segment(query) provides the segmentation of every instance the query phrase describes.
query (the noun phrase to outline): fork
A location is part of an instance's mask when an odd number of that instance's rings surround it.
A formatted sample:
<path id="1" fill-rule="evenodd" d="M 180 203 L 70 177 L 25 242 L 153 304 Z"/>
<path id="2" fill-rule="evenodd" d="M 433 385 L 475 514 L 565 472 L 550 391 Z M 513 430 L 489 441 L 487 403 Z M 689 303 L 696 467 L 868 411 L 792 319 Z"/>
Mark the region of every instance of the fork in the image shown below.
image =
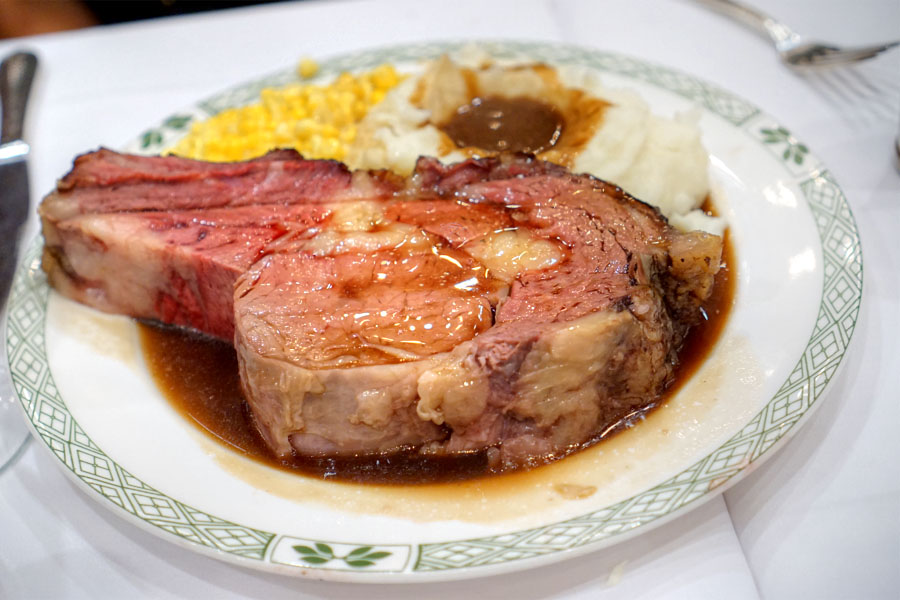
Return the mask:
<path id="1" fill-rule="evenodd" d="M 697 1 L 766 35 L 771 39 L 782 61 L 791 67 L 816 67 L 835 66 L 853 63 L 873 57 L 889 49 L 900 45 L 900 41 L 857 47 L 841 47 L 804 38 L 780 22 L 754 8 L 733 0 L 697 0 Z"/>

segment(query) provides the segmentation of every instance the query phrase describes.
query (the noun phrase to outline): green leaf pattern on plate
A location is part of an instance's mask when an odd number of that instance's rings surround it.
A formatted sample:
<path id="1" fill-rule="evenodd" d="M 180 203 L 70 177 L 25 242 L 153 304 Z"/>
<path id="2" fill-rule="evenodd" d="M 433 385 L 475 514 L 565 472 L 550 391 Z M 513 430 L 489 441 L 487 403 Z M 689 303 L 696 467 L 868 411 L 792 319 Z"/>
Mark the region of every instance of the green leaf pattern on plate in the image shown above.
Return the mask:
<path id="1" fill-rule="evenodd" d="M 322 565 L 336 559 L 343 560 L 348 566 L 356 568 L 363 568 L 375 565 L 378 560 L 388 557 L 392 554 L 386 551 L 373 551 L 373 546 L 360 546 L 343 556 L 336 556 L 330 545 L 323 543 L 316 543 L 314 548 L 304 545 L 293 545 L 293 549 L 300 555 L 300 560 L 313 565 Z"/>
<path id="2" fill-rule="evenodd" d="M 178 138 L 185 133 L 188 125 L 194 119 L 194 115 L 182 114 L 170 116 L 164 120 L 160 127 L 145 131 L 140 137 L 140 149 L 145 152 L 152 153 L 160 153 L 164 144 L 170 144 L 173 140 Z"/>
<path id="3" fill-rule="evenodd" d="M 798 166 L 803 165 L 805 158 L 809 151 L 807 147 L 798 141 L 791 135 L 787 129 L 779 126 L 773 129 L 767 128 L 760 129 L 763 142 L 767 144 L 778 145 L 784 144 L 785 147 L 781 155 L 782 159 L 786 161 L 792 160 Z"/>
<path id="4" fill-rule="evenodd" d="M 174 115 L 164 120 L 163 125 L 167 128 L 177 130 L 183 130 L 192 119 L 193 117 L 190 115 Z"/>
<path id="5" fill-rule="evenodd" d="M 147 130 L 141 137 L 141 147 L 146 150 L 152 146 L 161 144 L 163 140 L 163 134 L 158 130 Z"/>

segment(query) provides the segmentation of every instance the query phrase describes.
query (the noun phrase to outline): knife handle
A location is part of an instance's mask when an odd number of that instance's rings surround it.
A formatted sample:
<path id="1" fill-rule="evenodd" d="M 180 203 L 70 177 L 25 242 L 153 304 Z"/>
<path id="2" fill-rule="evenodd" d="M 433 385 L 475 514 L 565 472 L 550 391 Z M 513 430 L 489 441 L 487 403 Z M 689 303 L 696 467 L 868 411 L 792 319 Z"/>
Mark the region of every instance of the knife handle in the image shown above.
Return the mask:
<path id="1" fill-rule="evenodd" d="M 37 58 L 33 54 L 26 52 L 19 52 L 9 56 L 0 63 L 0 107 L 2 107 L 2 124 L 0 124 L 0 144 L 22 139 L 26 106 L 37 65 Z"/>

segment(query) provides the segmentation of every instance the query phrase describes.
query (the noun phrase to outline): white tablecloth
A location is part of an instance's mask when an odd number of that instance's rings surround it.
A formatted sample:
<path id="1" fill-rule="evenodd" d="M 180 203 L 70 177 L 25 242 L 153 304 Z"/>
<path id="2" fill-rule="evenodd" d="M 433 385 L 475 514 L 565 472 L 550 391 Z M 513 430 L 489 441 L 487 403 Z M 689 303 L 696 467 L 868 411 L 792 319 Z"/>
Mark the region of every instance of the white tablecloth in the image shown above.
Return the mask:
<path id="1" fill-rule="evenodd" d="M 74 155 L 101 145 L 119 147 L 152 123 L 228 86 L 295 63 L 302 56 L 324 56 L 370 46 L 443 38 L 506 38 L 561 41 L 627 54 L 697 75 L 744 97 L 784 123 L 824 161 L 846 193 L 863 239 L 865 282 L 863 307 L 848 358 L 819 410 L 783 450 L 725 494 L 673 522 L 622 544 L 572 560 L 518 574 L 442 584 L 371 586 L 311 582 L 237 568 L 187 551 L 127 524 L 74 488 L 45 449 L 33 441 L 13 466 L 0 474 L 0 598 L 422 598 L 855 598 L 897 598 L 900 594 L 900 321 L 900 177 L 893 167 L 892 145 L 900 114 L 900 49 L 853 68 L 799 75 L 784 68 L 763 39 L 688 0 L 502 0 L 409 1 L 285 3 L 0 42 L 0 55 L 23 47 L 37 52 L 41 62 L 26 134 L 34 149 L 31 167 L 34 203 L 67 171 Z M 900 5 L 894 0 L 850 2 L 753 0 L 806 33 L 843 44 L 900 38 Z"/>

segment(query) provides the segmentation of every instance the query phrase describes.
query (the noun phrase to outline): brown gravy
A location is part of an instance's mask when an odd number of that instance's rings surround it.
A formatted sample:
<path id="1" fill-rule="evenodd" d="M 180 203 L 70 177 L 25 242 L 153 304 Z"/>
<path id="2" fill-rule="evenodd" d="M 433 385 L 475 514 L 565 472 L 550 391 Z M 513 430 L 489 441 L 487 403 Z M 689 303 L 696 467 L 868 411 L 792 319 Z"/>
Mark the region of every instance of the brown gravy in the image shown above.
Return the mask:
<path id="1" fill-rule="evenodd" d="M 601 125 L 605 111 L 610 104 L 582 90 L 565 86 L 554 68 L 543 64 L 511 67 L 510 72 L 532 72 L 541 80 L 534 90 L 535 95 L 506 95 L 507 91 L 495 82 L 487 88 L 480 83 L 478 71 L 472 69 L 456 67 L 465 82 L 465 91 L 451 89 L 450 96 L 458 103 L 449 116 L 441 109 L 433 124 L 443 133 L 438 155 L 443 156 L 457 150 L 468 156 L 481 157 L 504 152 L 518 151 L 536 154 L 538 158 L 570 168 Z M 446 103 L 445 90 L 424 78 L 409 99 L 414 105 L 434 111 L 435 107 L 427 100 L 430 86 L 434 86 Z"/>
<path id="2" fill-rule="evenodd" d="M 473 146 L 494 152 L 520 152 L 537 154 L 555 145 L 563 131 L 565 123 L 563 115 L 551 104 L 527 97 L 504 98 L 500 97 L 475 97 L 469 104 L 459 107 L 451 119 L 439 126 L 459 148 Z"/>
<path id="3" fill-rule="evenodd" d="M 390 456 L 334 459 L 295 456 L 282 461 L 272 454 L 257 431 L 241 390 L 236 353 L 229 344 L 187 330 L 141 322 L 139 328 L 142 348 L 151 373 L 164 395 L 182 415 L 219 442 L 257 461 L 277 468 L 326 479 L 333 478 L 354 482 L 403 485 L 458 481 L 488 475 L 486 453 L 475 453 L 458 457 L 425 457 L 412 452 Z M 680 360 L 675 379 L 662 398 L 638 414 L 625 415 L 582 448 L 588 447 L 628 427 L 676 392 L 703 363 L 722 333 L 734 299 L 735 287 L 734 256 L 729 237 L 726 231 L 722 267 L 717 275 L 713 295 L 703 306 L 707 319 L 690 331 L 679 355 Z"/>

